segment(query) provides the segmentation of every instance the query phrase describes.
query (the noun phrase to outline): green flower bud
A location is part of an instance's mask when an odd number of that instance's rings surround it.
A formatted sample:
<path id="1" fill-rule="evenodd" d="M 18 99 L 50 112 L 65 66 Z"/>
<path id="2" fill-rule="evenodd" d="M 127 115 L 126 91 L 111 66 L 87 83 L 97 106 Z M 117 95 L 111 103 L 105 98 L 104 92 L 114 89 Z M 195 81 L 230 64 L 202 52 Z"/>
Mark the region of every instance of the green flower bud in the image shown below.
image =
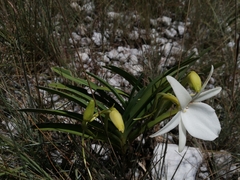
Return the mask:
<path id="1" fill-rule="evenodd" d="M 91 122 L 92 121 L 93 113 L 94 115 L 95 103 L 93 99 L 91 100 L 90 100 L 83 114 L 83 120 L 89 122 Z"/>
<path id="2" fill-rule="evenodd" d="M 188 75 L 187 77 L 188 83 L 191 88 L 197 92 L 200 92 L 202 85 L 202 84 L 201 80 L 199 76 L 195 71 L 191 71 Z"/>
<path id="3" fill-rule="evenodd" d="M 165 99 L 169 100 L 175 104 L 179 106 L 180 106 L 178 99 L 173 95 L 170 93 L 161 93 L 163 97 L 163 99 Z"/>
<path id="4" fill-rule="evenodd" d="M 118 130 L 123 133 L 125 128 L 124 123 L 122 117 L 122 116 L 117 109 L 112 107 L 111 109 L 110 107 L 110 111 L 109 115 L 110 119 Z"/>

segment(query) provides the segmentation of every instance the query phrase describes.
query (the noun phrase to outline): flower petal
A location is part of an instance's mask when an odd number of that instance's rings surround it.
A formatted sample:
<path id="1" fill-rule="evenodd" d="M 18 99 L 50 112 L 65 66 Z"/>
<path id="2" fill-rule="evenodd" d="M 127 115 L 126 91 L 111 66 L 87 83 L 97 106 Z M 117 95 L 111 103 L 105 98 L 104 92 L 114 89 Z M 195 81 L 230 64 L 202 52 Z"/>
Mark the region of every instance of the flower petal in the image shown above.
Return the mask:
<path id="1" fill-rule="evenodd" d="M 201 94 L 204 90 L 211 77 L 213 73 L 214 68 L 215 67 L 211 66 L 211 69 L 209 74 L 207 78 L 203 84 L 201 89 L 200 92 L 197 93 L 193 98 L 193 99 L 197 99 Z"/>
<path id="2" fill-rule="evenodd" d="M 216 88 L 205 91 L 200 93 L 198 96 L 194 97 L 193 96 L 193 101 L 198 102 L 203 101 L 212 97 L 218 94 L 223 89 L 220 87 L 216 87 Z"/>
<path id="3" fill-rule="evenodd" d="M 182 110 L 186 107 L 187 107 L 187 106 L 192 99 L 187 90 L 174 78 L 170 76 L 168 76 L 166 77 L 172 88 L 175 94 L 178 99 L 181 106 Z"/>
<path id="4" fill-rule="evenodd" d="M 155 137 L 166 133 L 170 131 L 176 127 L 179 123 L 181 119 L 181 115 L 180 112 L 178 113 L 172 118 L 170 122 L 168 122 L 165 126 L 155 133 L 149 136 L 151 137 Z"/>
<path id="5" fill-rule="evenodd" d="M 181 113 L 183 123 L 186 129 L 189 133 L 191 136 L 204 140 L 213 140 L 218 137 L 219 134 L 221 130 L 221 128 L 219 120 L 216 114 L 214 109 L 210 106 L 204 103 L 198 102 L 193 102 L 195 103 L 191 103 L 186 111 Z"/>
<path id="6" fill-rule="evenodd" d="M 213 73 L 214 69 L 213 65 L 211 65 L 211 69 L 209 74 L 207 78 L 203 84 L 200 92 L 204 90 L 210 79 Z"/>
<path id="7" fill-rule="evenodd" d="M 186 144 L 186 130 L 182 121 L 183 120 L 180 120 L 179 125 L 179 144 L 178 151 L 181 152 L 182 152 Z"/>

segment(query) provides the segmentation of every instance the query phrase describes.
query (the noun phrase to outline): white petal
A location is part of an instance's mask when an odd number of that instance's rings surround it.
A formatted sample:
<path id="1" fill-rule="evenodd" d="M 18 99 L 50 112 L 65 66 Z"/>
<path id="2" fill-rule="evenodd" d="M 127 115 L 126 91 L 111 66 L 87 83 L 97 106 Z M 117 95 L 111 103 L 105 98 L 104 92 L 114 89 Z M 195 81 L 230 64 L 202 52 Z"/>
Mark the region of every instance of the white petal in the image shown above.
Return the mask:
<path id="1" fill-rule="evenodd" d="M 200 92 L 204 90 L 210 79 L 213 73 L 214 69 L 213 65 L 212 67 L 211 65 L 211 69 L 209 74 L 207 78 L 203 84 Z"/>
<path id="2" fill-rule="evenodd" d="M 176 127 L 179 123 L 181 118 L 180 112 L 176 114 L 171 120 L 171 121 L 167 123 L 164 127 L 155 133 L 151 135 L 149 136 L 151 137 L 155 137 L 166 133 L 170 131 Z"/>
<path id="3" fill-rule="evenodd" d="M 220 123 L 218 118 L 215 112 L 215 110 L 208 105 L 204 103 L 199 102 L 195 102 L 190 104 L 187 110 L 181 114 L 182 120 L 184 125 L 186 129 L 189 133 L 191 135 L 194 137 L 204 140 L 213 140 L 218 137 L 219 134 L 221 129 Z"/>
<path id="4" fill-rule="evenodd" d="M 205 91 L 200 93 L 197 97 L 193 97 L 193 101 L 197 101 L 198 102 L 203 101 L 212 97 L 218 94 L 223 89 L 220 87 L 216 87 L 216 88 Z"/>
<path id="5" fill-rule="evenodd" d="M 174 78 L 170 76 L 168 76 L 166 77 L 172 88 L 177 98 L 178 99 L 182 109 L 184 109 L 189 103 L 192 99 L 187 90 Z"/>
<path id="6" fill-rule="evenodd" d="M 186 144 L 186 130 L 182 121 L 183 120 L 180 120 L 179 125 L 179 144 L 178 151 L 181 152 L 182 152 Z"/>
<path id="7" fill-rule="evenodd" d="M 207 78 L 203 84 L 201 89 L 199 93 L 196 94 L 193 98 L 193 99 L 197 99 L 201 94 L 204 90 L 210 79 L 213 73 L 214 69 L 213 65 L 212 67 L 211 65 L 211 69 L 209 74 Z"/>

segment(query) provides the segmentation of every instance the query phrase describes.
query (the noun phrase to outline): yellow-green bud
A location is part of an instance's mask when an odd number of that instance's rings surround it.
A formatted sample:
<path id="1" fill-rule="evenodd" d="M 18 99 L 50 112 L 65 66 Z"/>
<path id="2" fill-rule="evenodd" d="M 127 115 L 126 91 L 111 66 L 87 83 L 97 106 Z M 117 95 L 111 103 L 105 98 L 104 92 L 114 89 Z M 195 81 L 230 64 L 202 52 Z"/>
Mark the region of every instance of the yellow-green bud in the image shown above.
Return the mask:
<path id="1" fill-rule="evenodd" d="M 123 133 L 125 128 L 124 123 L 122 117 L 122 116 L 116 108 L 112 107 L 111 109 L 110 107 L 110 111 L 109 115 L 110 119 L 118 130 Z"/>
<path id="2" fill-rule="evenodd" d="M 200 92 L 202 85 L 202 84 L 201 80 L 199 76 L 195 71 L 191 71 L 188 75 L 187 77 L 188 83 L 191 88 L 197 92 Z"/>
<path id="3" fill-rule="evenodd" d="M 83 114 L 83 120 L 89 122 L 91 122 L 94 112 L 95 107 L 95 103 L 93 99 L 91 100 L 90 100 Z"/>
<path id="4" fill-rule="evenodd" d="M 169 100 L 175 104 L 179 106 L 180 106 L 178 99 L 173 95 L 170 93 L 162 93 L 163 99 L 165 99 Z"/>

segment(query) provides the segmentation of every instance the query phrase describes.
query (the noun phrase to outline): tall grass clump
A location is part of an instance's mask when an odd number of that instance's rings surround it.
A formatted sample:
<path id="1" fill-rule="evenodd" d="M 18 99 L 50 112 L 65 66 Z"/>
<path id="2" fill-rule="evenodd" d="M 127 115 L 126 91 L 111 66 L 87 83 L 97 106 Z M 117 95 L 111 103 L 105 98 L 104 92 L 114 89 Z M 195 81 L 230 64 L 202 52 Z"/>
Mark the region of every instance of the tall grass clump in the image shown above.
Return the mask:
<path id="1" fill-rule="evenodd" d="M 229 164 L 237 164 L 239 161 L 239 154 L 238 152 L 239 144 L 236 140 L 239 136 L 239 115 L 238 111 L 239 107 L 239 94 L 237 93 L 239 90 L 239 67 L 238 63 L 239 51 L 239 38 L 237 34 L 237 30 L 239 27 L 239 23 L 238 19 L 239 15 L 239 6 L 237 1 L 220 1 L 216 2 L 204 1 L 196 1 L 192 2 L 189 2 L 188 17 L 195 21 L 191 21 L 189 39 L 184 41 L 186 46 L 190 48 L 196 48 L 199 50 L 207 48 L 210 49 L 197 64 L 201 67 L 207 66 L 215 62 L 219 67 L 216 73 L 216 78 L 217 84 L 224 88 L 219 98 L 211 103 L 213 106 L 215 103 L 216 110 L 219 114 L 219 118 L 222 119 L 222 130 L 220 136 L 215 144 L 208 146 L 207 150 L 211 149 L 223 150 L 232 154 L 233 156 L 225 160 L 225 162 L 219 165 L 214 159 L 209 159 L 210 166 L 213 167 L 211 178 L 218 179 L 229 177 L 228 175 L 233 172 L 229 169 Z M 222 156 L 225 156 L 223 152 Z"/>
<path id="2" fill-rule="evenodd" d="M 51 64 L 55 64 L 62 65 L 66 63 L 67 57 L 71 54 L 69 49 L 65 48 L 68 44 L 67 31 L 59 31 L 59 28 L 66 29 L 61 20 L 58 4 L 54 1 L 2 1 L 0 2 L 1 10 L 0 32 L 1 42 L 1 120 L 3 133 L 1 133 L 1 171 L 0 169 L 1 178 L 8 179 L 70 179 L 69 174 L 64 174 L 61 169 L 52 157 L 63 156 L 69 164 L 68 154 L 65 154 L 67 150 L 58 145 L 62 143 L 67 143 L 67 138 L 62 136 L 57 143 L 53 142 L 53 137 L 37 133 L 30 127 L 37 122 L 41 121 L 41 117 L 34 116 L 34 119 L 24 115 L 16 111 L 21 107 L 31 107 L 42 106 L 39 92 L 34 89 L 28 82 L 30 78 L 38 84 L 39 73 L 46 71 Z M 73 13 L 70 10 L 70 6 L 66 6 L 66 11 L 68 11 L 69 19 L 74 19 Z M 68 2 L 57 2 L 64 4 Z"/>

